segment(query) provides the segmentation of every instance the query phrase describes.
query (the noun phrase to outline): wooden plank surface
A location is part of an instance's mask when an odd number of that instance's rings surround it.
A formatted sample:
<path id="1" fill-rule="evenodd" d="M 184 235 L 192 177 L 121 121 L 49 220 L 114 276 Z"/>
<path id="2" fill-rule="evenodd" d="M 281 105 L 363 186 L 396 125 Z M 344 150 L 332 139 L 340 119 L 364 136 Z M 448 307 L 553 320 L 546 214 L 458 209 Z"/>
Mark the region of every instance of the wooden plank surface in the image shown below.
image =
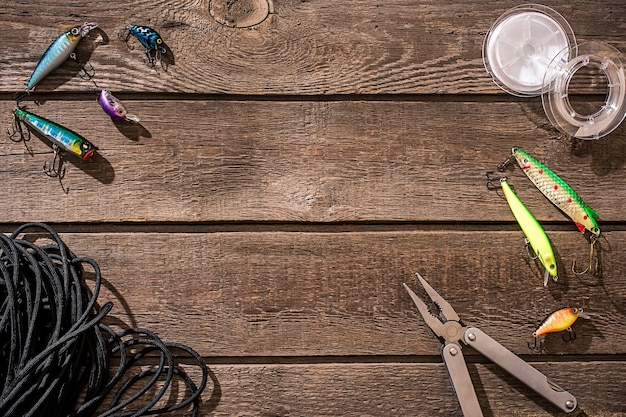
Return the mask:
<path id="1" fill-rule="evenodd" d="M 588 246 L 577 232 L 555 232 L 550 234 L 559 255 L 560 280 L 546 288 L 542 287 L 542 272 L 535 264 L 526 265 L 521 232 L 445 231 L 416 230 L 412 231 L 293 232 L 103 233 L 62 234 L 69 247 L 84 248 L 85 253 L 76 253 L 97 259 L 107 283 L 107 290 L 100 295 L 100 302 L 113 301 L 116 305 L 110 316 L 129 325 L 153 329 L 168 340 L 183 340 L 206 356 L 268 356 L 437 355 L 440 344 L 424 324 L 402 286 L 406 282 L 419 289 L 414 273 L 419 272 L 452 303 L 466 321 L 481 328 L 517 354 L 532 354 L 527 345 L 532 333 L 545 316 L 554 310 L 571 305 L 583 307 L 591 316 L 590 320 L 581 320 L 573 327 L 578 336 L 574 343 L 564 343 L 559 334 L 546 337 L 545 352 L 553 354 L 623 354 L 626 340 L 621 328 L 626 292 L 621 274 L 625 267 L 623 253 L 626 237 L 624 232 L 607 233 L 607 251 L 602 253 L 604 278 L 576 277 L 569 269 L 574 258 L 584 263 Z M 488 253 L 476 252 L 477 248 L 490 248 Z"/>
<path id="2" fill-rule="evenodd" d="M 476 1 L 469 3 L 449 1 L 390 1 L 380 5 L 369 1 L 332 2 L 324 1 L 272 1 L 274 13 L 259 25 L 249 28 L 234 28 L 218 23 L 209 12 L 209 2 L 188 0 L 155 4 L 145 0 L 128 3 L 106 3 L 90 0 L 76 4 L 57 1 L 47 2 L 45 7 L 25 1 L 9 2 L 0 7 L 0 30 L 5 36 L 3 57 L 0 61 L 0 91 L 11 92 L 21 88 L 48 44 L 65 29 L 85 21 L 97 21 L 102 29 L 83 47 L 80 57 L 88 57 L 97 71 L 97 81 L 102 87 L 118 91 L 132 91 L 270 95 L 279 94 L 453 94 L 496 93 L 497 88 L 483 68 L 481 50 L 484 36 L 498 17 L 519 2 Z M 626 46 L 623 34 L 626 29 L 626 17 L 619 11 L 623 3 L 583 1 L 574 3 L 561 1 L 548 4 L 566 16 L 579 39 L 607 41 L 624 50 Z M 172 51 L 170 71 L 150 71 L 144 66 L 142 49 L 137 41 L 131 44 L 137 47 L 131 52 L 116 36 L 127 24 L 146 24 L 158 30 Z M 41 91 L 59 90 L 82 91 L 90 85 L 75 77 L 76 66 L 68 64 L 65 68 L 40 86 Z"/>
<path id="3" fill-rule="evenodd" d="M 0 36 L 4 40 L 0 66 L 0 126 L 11 126 L 14 99 L 50 42 L 69 26 L 95 20 L 101 27 L 77 48 L 78 57 L 93 64 L 97 86 L 76 76 L 78 67 L 70 61 L 50 76 L 24 102 L 29 110 L 76 130 L 100 148 L 88 163 L 66 157 L 63 181 L 44 176 L 41 166 L 52 159 L 49 146 L 34 135 L 26 144 L 0 139 L 0 231 L 7 233 L 25 221 L 51 222 L 76 255 L 93 257 L 101 267 L 106 284 L 99 300 L 115 302 L 107 322 L 150 328 L 164 340 L 185 343 L 200 352 L 210 365 L 212 383 L 202 397 L 201 416 L 316 416 L 461 415 L 439 353 L 441 344 L 423 322 L 401 285 L 404 281 L 419 289 L 413 274 L 418 270 L 457 310 L 468 324 L 476 325 L 575 395 L 587 416 L 625 416 L 625 337 L 626 124 L 598 142 L 568 139 L 548 122 L 539 97 L 520 99 L 501 92 L 484 69 L 481 54 L 483 38 L 495 20 L 517 2 L 394 1 L 251 1 L 75 2 L 21 0 L 0 4 Z M 545 227 L 556 251 L 560 280 L 543 288 L 541 268 L 527 259 L 521 232 L 500 192 L 487 190 L 485 175 L 505 159 L 514 145 L 529 151 L 557 172 L 600 214 L 602 276 L 576 276 L 570 270 L 573 259 L 584 266 L 590 249 L 585 237 L 533 187 L 518 168 L 505 172 L 520 197 Z M 486 416 L 565 415 L 467 347 L 469 370 Z M 626 52 L 625 1 L 599 2 L 548 2 L 567 19 L 579 40 L 605 41 Z M 571 304 L 583 307 L 592 317 L 575 323 L 576 342 L 565 343 L 558 334 L 547 336 L 542 354 L 529 351 L 527 343 L 533 330 L 548 312 Z M 167 70 L 147 68 L 142 47 L 131 38 L 132 51 L 116 35 L 130 22 L 156 28 L 169 46 Z M 111 89 L 142 122 L 114 124 L 97 105 L 97 87 Z M 571 83 L 576 103 L 601 103 L 604 96 L 602 81 L 581 77 Z M 266 8 L 269 13 L 259 24 L 249 25 Z"/>
<path id="4" fill-rule="evenodd" d="M 7 198 L 23 202 L 61 199 L 62 204 L 24 204 L 5 207 L 4 220 L 16 222 L 43 218 L 56 222 L 101 221 L 451 221 L 509 221 L 514 220 L 503 197 L 486 189 L 485 171 L 492 171 L 509 155 L 512 146 L 521 146 L 561 174 L 600 215 L 603 222 L 624 220 L 624 194 L 612 191 L 626 189 L 626 149 L 620 140 L 574 143 L 559 136 L 547 123 L 539 103 L 488 102 L 370 101 L 345 102 L 277 101 L 128 101 L 128 109 L 143 119 L 140 126 L 113 123 L 99 109 L 94 96 L 86 101 L 51 100 L 30 110 L 53 120 L 67 120 L 66 125 L 92 141 L 101 150 L 87 163 L 68 157 L 67 174 L 62 184 L 71 191 L 64 196 L 58 181 L 45 177 L 41 168 L 53 155 L 28 155 L 24 144 L 4 140 L 0 144 L 0 152 L 5 162 L 0 169 Z M 565 219 L 518 170 L 507 172 L 520 197 L 540 220 L 561 221 Z M 34 136 L 26 145 L 33 153 L 50 151 L 50 147 Z M 2 124 L 10 126 L 12 102 L 0 103 Z M 612 138 L 621 138 L 626 132 L 626 126 L 621 126 Z M 136 197 L 143 201 L 141 211 L 133 204 Z M 104 190 L 108 198 L 104 205 L 100 197 Z"/>
<path id="5" fill-rule="evenodd" d="M 367 416 L 401 415 L 420 416 L 462 416 L 443 364 L 384 363 L 356 364 L 323 364 L 307 365 L 266 363 L 254 365 L 209 365 L 214 384 L 207 388 L 207 394 L 200 408 L 202 415 L 229 416 L 244 416 L 248 415 L 273 416 L 308 415 L 323 416 L 350 415 Z M 592 362 L 581 365 L 576 363 L 560 362 L 556 363 L 532 363 L 535 367 L 574 394 L 589 417 L 623 416 L 626 412 L 624 404 L 617 400 L 626 394 L 623 384 L 616 384 L 614 378 L 619 379 L 626 366 L 624 362 Z M 485 415 L 519 417 L 523 416 L 570 415 L 561 412 L 502 370 L 492 365 L 472 364 L 468 369 L 475 384 L 479 401 Z M 579 378 L 582 372 L 590 378 Z M 183 411 L 176 416 L 187 415 Z"/>

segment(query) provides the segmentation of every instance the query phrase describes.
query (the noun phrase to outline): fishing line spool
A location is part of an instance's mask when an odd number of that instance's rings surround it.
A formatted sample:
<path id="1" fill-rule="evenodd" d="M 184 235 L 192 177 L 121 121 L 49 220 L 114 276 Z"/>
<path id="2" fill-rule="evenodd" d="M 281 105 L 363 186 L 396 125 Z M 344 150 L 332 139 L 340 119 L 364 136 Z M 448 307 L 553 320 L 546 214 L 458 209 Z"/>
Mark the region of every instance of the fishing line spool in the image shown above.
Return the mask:
<path id="1" fill-rule="evenodd" d="M 594 41 L 577 44 L 573 30 L 563 16 L 549 7 L 536 4 L 527 4 L 512 8 L 499 17 L 489 30 L 484 40 L 482 53 L 484 66 L 499 87 L 510 94 L 522 97 L 541 96 L 544 110 L 551 123 L 563 133 L 581 139 L 597 139 L 610 133 L 618 127 L 626 116 L 626 93 L 625 58 L 617 49 L 606 43 Z M 607 81 L 607 92 L 604 102 L 597 111 L 587 114 L 582 114 L 574 109 L 570 101 L 570 88 L 574 75 L 583 68 L 594 70 L 604 75 Z"/>

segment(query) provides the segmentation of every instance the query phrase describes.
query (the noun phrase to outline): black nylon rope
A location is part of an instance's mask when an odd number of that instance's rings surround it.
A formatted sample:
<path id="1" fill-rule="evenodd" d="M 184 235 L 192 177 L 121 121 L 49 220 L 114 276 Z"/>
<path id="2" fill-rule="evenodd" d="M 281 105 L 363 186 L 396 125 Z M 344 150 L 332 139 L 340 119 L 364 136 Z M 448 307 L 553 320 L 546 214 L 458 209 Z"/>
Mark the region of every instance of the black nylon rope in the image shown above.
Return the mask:
<path id="1" fill-rule="evenodd" d="M 101 322 L 114 306 L 110 301 L 99 307 L 97 300 L 102 282 L 100 268 L 93 259 L 75 256 L 51 227 L 42 223 L 29 223 L 19 227 L 9 236 L 0 233 L 0 385 L 0 417 L 71 416 L 129 417 L 162 414 L 190 407 L 192 416 L 198 416 L 199 397 L 207 384 L 208 370 L 202 357 L 190 347 L 177 343 L 164 342 L 154 333 L 145 329 L 128 329 L 118 332 Z M 201 379 L 197 385 L 176 360 L 181 354 L 201 370 Z M 185 398 L 172 406 L 165 396 L 172 388 L 175 381 L 185 386 Z M 28 229 L 35 229 L 52 243 L 40 246 L 19 237 Z M 94 278 L 93 289 L 87 287 L 83 275 L 86 268 L 92 270 Z M 174 356 L 173 351 L 178 351 L 179 356 Z"/>

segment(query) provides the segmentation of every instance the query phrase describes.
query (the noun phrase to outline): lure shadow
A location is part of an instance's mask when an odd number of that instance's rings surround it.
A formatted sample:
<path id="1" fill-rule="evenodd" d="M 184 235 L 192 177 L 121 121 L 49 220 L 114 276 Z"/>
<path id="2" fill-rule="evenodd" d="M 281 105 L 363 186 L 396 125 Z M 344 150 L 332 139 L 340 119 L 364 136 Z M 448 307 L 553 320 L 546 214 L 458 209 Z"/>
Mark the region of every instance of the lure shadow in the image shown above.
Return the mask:
<path id="1" fill-rule="evenodd" d="M 626 160 L 626 143 L 622 140 L 612 140 L 611 138 L 618 138 L 626 136 L 626 124 L 622 123 L 617 129 L 608 135 L 597 140 L 585 140 L 574 138 L 571 139 L 570 150 L 573 156 L 579 157 L 592 156 L 591 168 L 594 173 L 599 176 L 605 176 L 624 167 Z"/>
<path id="2" fill-rule="evenodd" d="M 115 173 L 112 164 L 103 156 L 97 151 L 88 161 L 84 161 L 74 155 L 68 154 L 63 155 L 64 160 L 71 163 L 78 168 L 91 176 L 103 184 L 108 184 L 112 183 L 115 177 Z"/>
<path id="3" fill-rule="evenodd" d="M 130 140 L 137 142 L 141 137 L 148 138 L 152 138 L 151 134 L 141 123 L 129 121 L 118 121 L 111 119 L 118 131 L 125 136 Z"/>
<path id="4" fill-rule="evenodd" d="M 175 58 L 173 52 L 166 43 L 164 46 L 166 50 L 166 52 L 161 54 L 161 65 L 166 72 L 168 68 L 171 65 L 175 65 Z"/>
<path id="5" fill-rule="evenodd" d="M 97 151 L 89 160 L 85 161 L 74 155 L 64 151 L 60 151 L 59 157 L 62 158 L 62 164 L 69 163 L 96 179 L 103 184 L 108 184 L 112 183 L 115 177 L 115 173 L 112 164 Z M 31 132 L 31 134 L 39 138 L 44 143 L 53 149 L 52 143 L 45 137 L 35 132 Z"/>
<path id="6" fill-rule="evenodd" d="M 147 65 L 157 70 L 157 65 L 160 65 L 163 70 L 167 72 L 170 65 L 175 65 L 175 58 L 173 52 L 166 43 L 162 45 L 165 48 L 166 52 L 164 53 L 159 52 L 155 49 L 146 52 L 146 57 L 148 60 Z"/>

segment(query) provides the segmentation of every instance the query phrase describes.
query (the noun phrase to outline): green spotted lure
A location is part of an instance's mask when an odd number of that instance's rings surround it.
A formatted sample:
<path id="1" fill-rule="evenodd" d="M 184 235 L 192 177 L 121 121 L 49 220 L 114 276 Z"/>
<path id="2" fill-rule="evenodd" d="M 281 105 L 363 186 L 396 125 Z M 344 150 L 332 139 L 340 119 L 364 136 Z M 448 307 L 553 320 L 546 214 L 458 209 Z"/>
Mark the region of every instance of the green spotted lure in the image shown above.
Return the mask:
<path id="1" fill-rule="evenodd" d="M 535 158 L 518 147 L 512 148 L 512 156 L 498 168 L 502 172 L 510 159 L 514 159 L 525 174 L 544 195 L 549 200 L 558 208 L 573 220 L 579 230 L 583 233 L 587 230 L 591 232 L 596 237 L 600 235 L 600 231 L 597 221 L 599 214 L 585 203 L 579 195 L 563 180 L 551 170 Z"/>
<path id="2" fill-rule="evenodd" d="M 513 214 L 525 235 L 528 243 L 545 269 L 543 285 L 547 286 L 550 275 L 555 283 L 558 279 L 556 260 L 550 240 L 542 227 L 533 215 L 522 202 L 509 185 L 507 176 L 499 179 L 499 180 L 506 199 Z M 488 187 L 492 189 L 494 179 L 490 177 L 488 172 Z"/>

